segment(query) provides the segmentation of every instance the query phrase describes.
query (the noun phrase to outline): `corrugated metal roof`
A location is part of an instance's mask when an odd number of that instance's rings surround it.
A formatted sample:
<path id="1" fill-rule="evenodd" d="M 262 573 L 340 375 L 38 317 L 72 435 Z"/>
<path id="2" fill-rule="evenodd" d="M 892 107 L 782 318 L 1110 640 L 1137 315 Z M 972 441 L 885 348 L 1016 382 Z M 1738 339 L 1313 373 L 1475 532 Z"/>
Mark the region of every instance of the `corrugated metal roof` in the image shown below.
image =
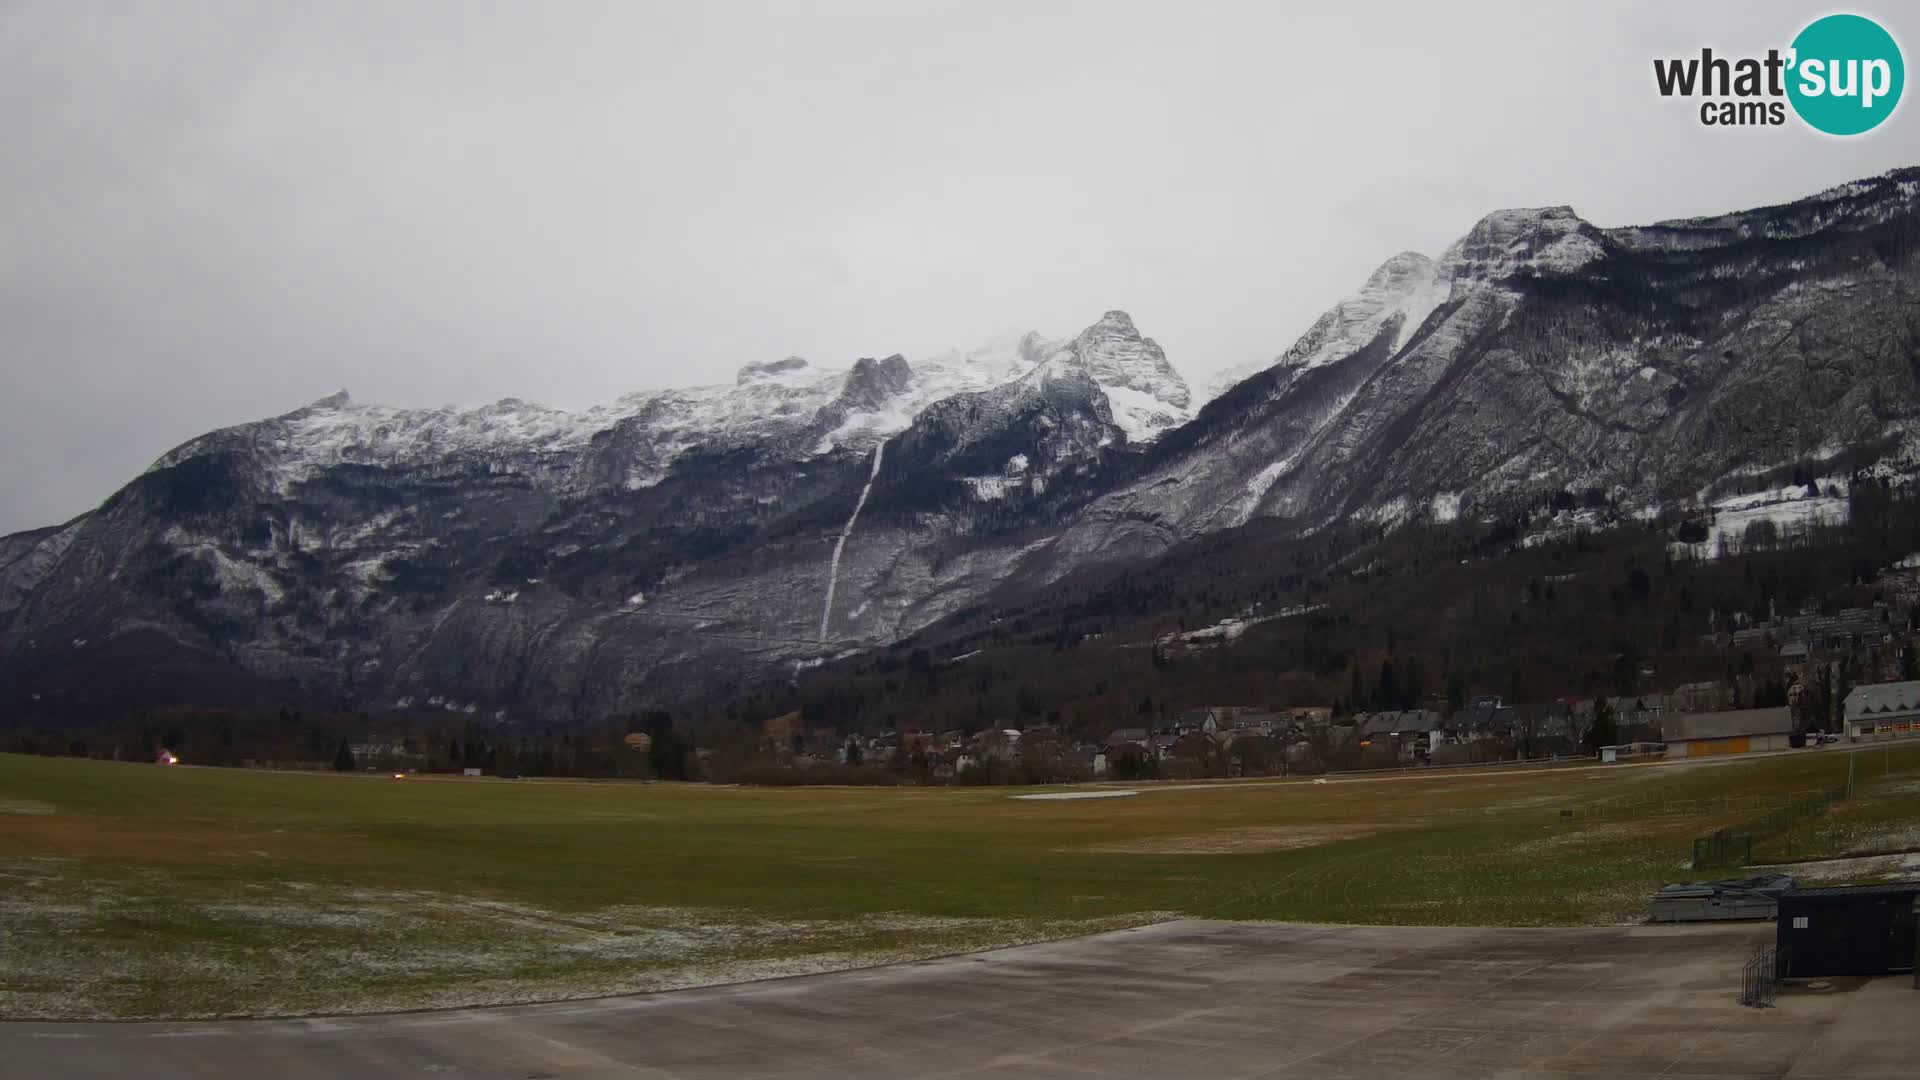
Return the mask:
<path id="1" fill-rule="evenodd" d="M 1777 896 L 1793 891 L 1794 879 L 1790 875 L 1772 874 L 1738 879 L 1671 884 L 1665 886 L 1654 896 L 1659 897 L 1708 897 L 1718 894 L 1758 894 L 1770 896 Z"/>
<path id="2" fill-rule="evenodd" d="M 1796 888 L 1780 895 L 1782 900 L 1816 900 L 1885 895 L 1892 896 L 1907 895 L 1920 897 L 1920 882 L 1898 882 L 1867 885 L 1835 886 Z"/>
<path id="3" fill-rule="evenodd" d="M 1847 696 L 1844 703 L 1845 715 L 1849 719 L 1883 714 L 1920 711 L 1920 680 L 1857 686 Z"/>
<path id="4" fill-rule="evenodd" d="M 1667 719 L 1661 727 L 1667 742 L 1787 733 L 1793 730 L 1790 708 L 1782 707 L 1698 713 Z"/>

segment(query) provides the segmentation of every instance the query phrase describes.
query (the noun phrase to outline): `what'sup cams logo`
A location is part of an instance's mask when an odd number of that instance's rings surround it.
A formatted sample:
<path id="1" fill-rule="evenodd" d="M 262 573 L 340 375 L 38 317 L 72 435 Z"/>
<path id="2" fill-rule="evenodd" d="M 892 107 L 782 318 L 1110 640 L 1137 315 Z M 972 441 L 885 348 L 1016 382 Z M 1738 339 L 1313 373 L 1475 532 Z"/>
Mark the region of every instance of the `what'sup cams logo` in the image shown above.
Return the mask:
<path id="1" fill-rule="evenodd" d="M 1858 135 L 1879 127 L 1896 109 L 1905 83 L 1902 51 L 1890 33 L 1870 18 L 1851 14 L 1832 14 L 1811 22 L 1796 35 L 1787 50 L 1769 49 L 1764 57 L 1725 58 L 1704 47 L 1697 57 L 1653 60 L 1656 87 L 1663 97 L 1699 98 L 1698 122 L 1712 127 L 1785 125 L 1788 107 L 1809 127 L 1834 137 Z"/>

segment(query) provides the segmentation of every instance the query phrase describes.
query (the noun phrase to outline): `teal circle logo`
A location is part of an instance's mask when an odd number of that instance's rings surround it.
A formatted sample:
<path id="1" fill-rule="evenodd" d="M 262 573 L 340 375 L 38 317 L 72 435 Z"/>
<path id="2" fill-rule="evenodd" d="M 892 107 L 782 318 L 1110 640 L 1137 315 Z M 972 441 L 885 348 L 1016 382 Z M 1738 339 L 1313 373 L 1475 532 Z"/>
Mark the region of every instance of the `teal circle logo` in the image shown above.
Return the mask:
<path id="1" fill-rule="evenodd" d="M 1896 109 L 1904 84 L 1904 64 L 1899 46 L 1888 32 L 1871 19 L 1851 14 L 1835 14 L 1818 19 L 1801 30 L 1792 43 L 1793 59 L 1787 92 L 1795 112 L 1812 128 L 1831 135 L 1848 136 L 1865 133 L 1882 123 Z"/>

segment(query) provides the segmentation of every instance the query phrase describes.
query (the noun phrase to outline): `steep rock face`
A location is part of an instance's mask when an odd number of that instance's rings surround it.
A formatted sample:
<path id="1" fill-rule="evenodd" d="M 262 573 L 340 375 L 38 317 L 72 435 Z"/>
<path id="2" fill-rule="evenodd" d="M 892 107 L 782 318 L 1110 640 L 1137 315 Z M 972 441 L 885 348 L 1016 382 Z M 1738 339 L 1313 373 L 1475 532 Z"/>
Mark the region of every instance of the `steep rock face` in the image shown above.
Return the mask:
<path id="1" fill-rule="evenodd" d="M 474 409 L 403 410 L 357 404 L 341 393 L 281 416 L 208 434 L 170 452 L 99 508 L 64 527 L 0 540 L 0 635 L 7 671 L 48 706 L 85 689 L 61 684 L 77 649 L 144 630 L 207 660 L 208 679 L 240 667 L 292 692 L 374 708 L 440 708 L 506 718 L 564 721 L 614 712 L 906 632 L 999 581 L 1009 562 L 980 556 L 1019 531 L 1063 515 L 1107 459 L 1130 445 L 1089 365 L 1035 374 L 1062 347 L 1025 333 L 913 363 L 898 355 L 826 371 L 796 357 L 746 365 L 729 385 L 636 394 L 580 414 L 509 400 Z M 1184 397 L 1185 385 L 1121 315 L 1143 373 L 1116 357 L 1100 370 L 1119 380 L 1158 377 L 1162 396 Z M 894 462 L 881 471 L 874 459 L 891 442 Z M 858 523 L 848 520 L 865 495 L 873 503 Z"/>
<path id="2" fill-rule="evenodd" d="M 907 390 L 912 378 L 912 369 L 903 356 L 895 354 L 883 360 L 864 358 L 856 362 L 834 406 L 846 412 L 870 411 L 880 408 L 891 399 Z"/>
<path id="3" fill-rule="evenodd" d="M 1451 275 L 1442 276 L 1441 268 L 1426 255 L 1404 251 L 1377 268 L 1360 290 L 1322 315 L 1281 357 L 1270 362 L 1234 368 L 1214 378 L 1209 400 L 1262 371 L 1277 367 L 1290 379 L 1365 348 L 1388 327 L 1392 329 L 1391 349 L 1399 349 L 1451 293 Z"/>
<path id="4" fill-rule="evenodd" d="M 1563 207 L 1491 213 L 1440 256 L 1395 255 L 1276 358 L 1199 407 L 1158 346 L 1115 311 L 1069 340 L 1011 333 L 972 350 L 822 369 L 796 358 L 747 365 L 729 385 L 640 393 L 580 414 L 510 400 L 471 410 L 397 410 L 331 397 L 280 417 L 210 433 L 168 454 L 94 511 L 60 527 L 0 538 L 0 676 L 9 702 L 53 709 L 109 685 L 121 705 L 143 692 L 103 675 L 147 671 L 113 643 L 160 642 L 172 701 L 237 686 L 374 708 L 439 708 L 509 719 L 571 721 L 708 692 L 907 634 L 998 589 L 1054 579 L 1076 568 L 1158 554 L 1179 541 L 1263 518 L 1262 528 L 1307 532 L 1347 519 L 1387 522 L 1496 513 L 1561 489 L 1599 489 L 1630 506 L 1684 500 L 1728 477 L 1863 448 L 1908 471 L 1920 439 L 1920 169 L 1848 184 L 1786 206 L 1624 229 L 1599 230 Z"/>
<path id="5" fill-rule="evenodd" d="M 1080 378 L 1099 386 L 1104 394 L 1114 421 L 1134 443 L 1144 443 L 1189 419 L 1191 396 L 1187 385 L 1167 361 L 1163 349 L 1152 339 L 1141 336 L 1126 311 L 1108 311 L 1101 320 L 1053 352 L 1034 373 L 1041 379 Z"/>
<path id="6" fill-rule="evenodd" d="M 1329 310 L 1278 362 L 1231 387 L 1151 449 L 1135 475 L 1089 505 L 1054 548 L 1064 564 L 1116 549 L 1149 555 L 1180 539 L 1259 517 L 1280 517 L 1309 530 L 1350 516 L 1382 521 L 1491 512 L 1554 490 L 1595 488 L 1635 505 L 1685 499 L 1721 478 L 1860 447 L 1883 447 L 1901 469 L 1911 466 L 1920 401 L 1920 281 L 1916 277 L 1920 172 L 1909 170 L 1843 187 L 1785 207 L 1622 230 L 1598 230 L 1563 207 L 1490 214 L 1432 264 L 1403 254 L 1380 268 L 1355 296 Z"/>

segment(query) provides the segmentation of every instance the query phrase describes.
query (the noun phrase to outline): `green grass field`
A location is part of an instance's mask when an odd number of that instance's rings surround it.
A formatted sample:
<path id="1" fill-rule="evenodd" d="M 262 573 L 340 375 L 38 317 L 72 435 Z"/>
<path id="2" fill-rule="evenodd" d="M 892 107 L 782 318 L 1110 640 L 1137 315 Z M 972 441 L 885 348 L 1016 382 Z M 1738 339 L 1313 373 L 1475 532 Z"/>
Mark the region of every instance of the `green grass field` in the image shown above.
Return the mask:
<path id="1" fill-rule="evenodd" d="M 1649 890 L 1686 877 L 1690 837 L 1743 819 L 1756 806 L 1844 779 L 1846 755 L 1829 750 L 1710 765 L 1590 768 L 1139 788 L 1135 798 L 1024 802 L 1007 789 L 773 789 L 285 774 L 0 756 L 0 1016 L 139 1017 L 360 1011 L 619 993 L 918 957 L 1138 923 L 1167 915 L 1367 923 L 1558 925 L 1620 923 L 1641 917 Z M 1845 838 L 1898 836 L 1920 825 L 1920 746 L 1862 758 L 1861 819 Z M 1827 847 L 1842 843 L 1841 827 L 1823 819 L 1805 827 Z"/>

